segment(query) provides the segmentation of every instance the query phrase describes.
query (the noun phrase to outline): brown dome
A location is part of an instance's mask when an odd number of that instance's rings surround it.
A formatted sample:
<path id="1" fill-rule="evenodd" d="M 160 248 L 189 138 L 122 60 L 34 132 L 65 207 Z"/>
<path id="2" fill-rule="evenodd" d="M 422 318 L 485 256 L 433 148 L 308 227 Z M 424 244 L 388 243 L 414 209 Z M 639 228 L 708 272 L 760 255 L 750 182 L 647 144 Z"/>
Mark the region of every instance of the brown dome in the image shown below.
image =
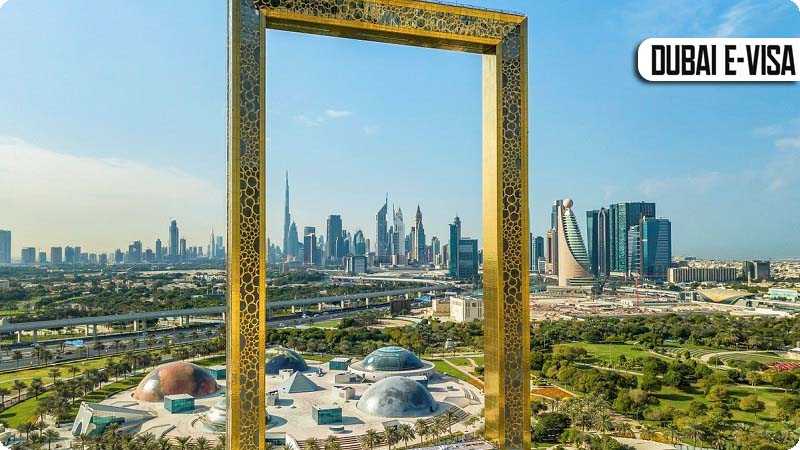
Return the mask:
<path id="1" fill-rule="evenodd" d="M 150 372 L 139 384 L 133 394 L 134 398 L 141 401 L 155 402 L 162 401 L 165 395 L 187 394 L 196 397 L 203 397 L 217 392 L 218 386 L 215 380 L 203 367 L 187 362 L 180 361 L 162 365 Z"/>

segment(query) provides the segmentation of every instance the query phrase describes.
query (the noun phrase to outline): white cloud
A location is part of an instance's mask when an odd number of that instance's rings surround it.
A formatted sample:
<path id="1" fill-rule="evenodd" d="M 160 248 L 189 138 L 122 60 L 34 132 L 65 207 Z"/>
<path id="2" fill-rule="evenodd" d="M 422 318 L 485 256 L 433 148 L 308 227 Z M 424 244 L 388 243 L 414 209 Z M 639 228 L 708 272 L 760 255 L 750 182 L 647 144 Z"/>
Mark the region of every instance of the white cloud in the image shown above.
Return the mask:
<path id="1" fill-rule="evenodd" d="M 307 127 L 317 127 L 329 121 L 341 119 L 351 116 L 353 113 L 347 110 L 327 109 L 320 114 L 300 114 L 293 117 L 295 121 Z"/>
<path id="2" fill-rule="evenodd" d="M 695 194 L 700 194 L 705 193 L 724 182 L 726 177 L 721 172 L 714 171 L 664 178 L 649 178 L 642 181 L 639 185 L 640 192 L 646 196 L 651 197 L 671 191 L 677 195 L 678 192 L 687 192 Z"/>
<path id="3" fill-rule="evenodd" d="M 362 128 L 362 132 L 366 135 L 373 135 L 377 134 L 380 130 L 380 127 L 376 125 L 364 125 Z"/>
<path id="4" fill-rule="evenodd" d="M 775 144 L 777 148 L 783 150 L 796 149 L 800 149 L 800 136 L 796 136 L 794 137 L 786 137 L 776 140 Z"/>
<path id="5" fill-rule="evenodd" d="M 352 115 L 352 111 L 342 110 L 327 109 L 325 112 L 325 116 L 329 118 L 334 119 L 343 118 Z"/>
<path id="6" fill-rule="evenodd" d="M 744 0 L 734 5 L 723 15 L 721 23 L 717 26 L 715 34 L 718 37 L 726 37 L 742 33 L 744 25 L 758 16 L 755 12 L 757 5 L 748 0 Z"/>
<path id="7" fill-rule="evenodd" d="M 169 218 L 176 218 L 190 245 L 205 245 L 210 226 L 224 224 L 225 194 L 223 181 L 216 185 L 176 169 L 167 167 L 152 167 L 137 161 L 88 157 L 45 149 L 16 138 L 0 137 L 0 202 L 3 206 L 2 226 L 13 229 L 15 249 L 25 245 L 41 246 L 79 244 L 91 250 L 108 251 L 138 239 L 143 241 L 146 247 L 152 247 L 155 237 L 165 238 Z"/>
<path id="8" fill-rule="evenodd" d="M 0 8 L 2 8 L 8 1 L 9 0 L 0 0 Z"/>
<path id="9" fill-rule="evenodd" d="M 798 9 L 799 12 L 800 10 L 800 0 L 790 0 Z"/>

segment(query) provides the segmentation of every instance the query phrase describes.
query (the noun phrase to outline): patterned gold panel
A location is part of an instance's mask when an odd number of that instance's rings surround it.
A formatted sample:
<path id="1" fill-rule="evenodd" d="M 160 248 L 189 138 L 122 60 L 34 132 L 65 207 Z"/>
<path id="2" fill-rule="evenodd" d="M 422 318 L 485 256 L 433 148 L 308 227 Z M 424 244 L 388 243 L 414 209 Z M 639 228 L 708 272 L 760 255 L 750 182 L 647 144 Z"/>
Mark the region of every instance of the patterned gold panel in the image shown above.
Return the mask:
<path id="1" fill-rule="evenodd" d="M 229 218 L 230 230 L 228 360 L 234 379 L 230 380 L 228 448 L 253 450 L 263 447 L 264 390 L 263 357 L 266 298 L 264 272 L 265 253 L 264 164 L 264 27 L 320 34 L 485 53 L 484 64 L 484 286 L 486 309 L 486 435 L 504 449 L 530 449 L 529 377 L 528 232 L 527 135 L 527 26 L 524 16 L 459 6 L 412 0 L 231 0 L 231 78 Z M 254 15 L 254 6 L 260 10 L 267 21 Z"/>
<path id="2" fill-rule="evenodd" d="M 265 62 L 265 31 L 264 18 L 249 0 L 230 0 L 229 61 L 229 140 L 228 237 L 229 241 L 228 268 L 229 275 L 227 324 L 228 404 L 227 449 L 262 449 L 265 444 L 265 330 L 266 324 L 265 253 L 265 156 L 264 152 L 265 110 L 264 72 Z"/>

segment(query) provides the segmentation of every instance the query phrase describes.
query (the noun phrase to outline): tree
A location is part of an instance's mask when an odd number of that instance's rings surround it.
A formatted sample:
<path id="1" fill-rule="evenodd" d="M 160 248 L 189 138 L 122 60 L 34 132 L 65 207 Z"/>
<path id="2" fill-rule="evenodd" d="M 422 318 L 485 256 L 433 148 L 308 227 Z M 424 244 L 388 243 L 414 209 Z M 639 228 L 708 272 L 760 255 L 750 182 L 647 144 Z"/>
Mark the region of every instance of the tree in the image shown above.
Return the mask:
<path id="1" fill-rule="evenodd" d="M 58 367 L 54 367 L 50 369 L 49 368 L 48 374 L 52 380 L 53 383 L 56 384 L 55 383 L 60 376 L 61 375 L 61 371 Z"/>
<path id="2" fill-rule="evenodd" d="M 661 380 L 655 375 L 648 371 L 640 378 L 639 383 L 639 388 L 647 392 L 658 392 L 661 388 Z"/>
<path id="3" fill-rule="evenodd" d="M 422 444 L 427 436 L 429 432 L 429 428 L 426 422 L 421 419 L 417 419 L 414 424 L 414 431 L 420 439 L 420 444 Z"/>
<path id="4" fill-rule="evenodd" d="M 41 378 L 36 377 L 31 380 L 30 386 L 30 390 L 34 393 L 33 394 L 37 399 L 43 390 L 43 383 L 41 379 Z"/>
<path id="5" fill-rule="evenodd" d="M 745 377 L 748 382 L 751 386 L 755 386 L 761 384 L 762 380 L 763 381 L 762 377 L 760 373 L 756 371 L 748 371 L 750 372 L 746 372 Z"/>
<path id="6" fill-rule="evenodd" d="M 384 432 L 384 437 L 388 446 L 390 450 L 392 449 L 393 445 L 397 444 L 401 439 L 400 434 L 396 426 L 391 426 L 386 428 Z"/>
<path id="7" fill-rule="evenodd" d="M 571 421 L 566 415 L 559 413 L 544 413 L 539 415 L 533 427 L 533 439 L 537 442 L 557 442 L 563 431 L 570 427 Z"/>
<path id="8" fill-rule="evenodd" d="M 721 404 L 726 402 L 730 398 L 730 394 L 727 387 L 723 385 L 715 385 L 710 388 L 708 393 L 706 396 L 707 400 L 713 403 Z"/>
<path id="9" fill-rule="evenodd" d="M 17 401 L 20 401 L 21 397 L 21 391 L 25 389 L 27 387 L 26 383 L 18 379 L 14 380 L 13 387 L 13 389 L 17 391 Z"/>
<path id="10" fill-rule="evenodd" d="M 9 395 L 10 394 L 10 390 L 9 389 L 4 387 L 0 387 L 0 408 L 5 408 L 5 397 Z"/>
<path id="11" fill-rule="evenodd" d="M 51 443 L 59 439 L 60 436 L 58 432 L 51 428 L 49 428 L 43 432 L 41 436 L 47 444 L 47 446 L 48 450 L 52 449 L 51 448 Z"/>
<path id="12" fill-rule="evenodd" d="M 408 447 L 408 442 L 414 440 L 415 436 L 414 428 L 410 424 L 405 423 L 398 425 L 398 430 L 400 435 L 400 439 L 404 442 L 405 447 Z"/>
<path id="13" fill-rule="evenodd" d="M 324 446 L 324 450 L 341 450 L 341 445 L 336 437 L 332 435 L 329 435 L 325 442 Z"/>
<path id="14" fill-rule="evenodd" d="M 16 362 L 16 367 L 19 368 L 19 366 L 20 362 L 23 357 L 23 355 L 21 351 L 19 350 L 15 350 L 13 353 L 12 359 Z"/>
<path id="15" fill-rule="evenodd" d="M 373 429 L 368 429 L 366 433 L 359 439 L 361 447 L 366 450 L 371 450 L 381 443 L 381 438 L 379 433 Z"/>
<path id="16" fill-rule="evenodd" d="M 452 426 L 455 421 L 457 416 L 456 413 L 455 408 L 448 408 L 443 414 L 447 426 L 448 434 L 452 437 Z"/>
<path id="17" fill-rule="evenodd" d="M 757 420 L 757 413 L 763 411 L 765 408 L 765 403 L 759 399 L 757 395 L 754 394 L 743 397 L 739 402 L 739 407 L 742 411 L 749 412 L 753 413 L 753 417 L 754 421 Z"/>

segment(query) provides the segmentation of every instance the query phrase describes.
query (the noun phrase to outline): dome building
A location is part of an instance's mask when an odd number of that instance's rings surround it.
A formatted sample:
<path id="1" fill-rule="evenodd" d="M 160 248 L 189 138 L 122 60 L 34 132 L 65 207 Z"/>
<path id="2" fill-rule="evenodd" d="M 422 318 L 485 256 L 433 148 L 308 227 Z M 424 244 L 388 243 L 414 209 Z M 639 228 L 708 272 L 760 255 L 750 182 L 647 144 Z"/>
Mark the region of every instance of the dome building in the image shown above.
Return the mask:
<path id="1" fill-rule="evenodd" d="M 427 388 L 417 381 L 401 376 L 392 376 L 382 379 L 367 389 L 358 401 L 356 406 L 362 412 L 373 416 L 389 418 L 404 418 L 429 416 L 437 410 L 438 406 Z"/>
<path id="2" fill-rule="evenodd" d="M 294 371 L 302 372 L 308 370 L 308 365 L 302 356 L 296 352 L 289 349 L 281 348 L 277 350 L 268 351 L 268 355 L 269 355 L 266 366 L 266 373 L 270 375 L 275 375 L 279 374 L 281 370 L 285 370 L 290 369 Z"/>
<path id="3" fill-rule="evenodd" d="M 388 377 L 399 376 L 409 377 L 420 376 L 429 376 L 433 371 L 434 365 L 417 357 L 413 352 L 398 346 L 388 346 L 376 350 L 363 359 L 350 365 L 349 371 L 361 376 L 366 380 L 375 381 L 381 380 Z"/>
<path id="4" fill-rule="evenodd" d="M 204 397 L 216 393 L 219 389 L 216 380 L 203 368 L 197 365 L 183 361 L 178 361 L 159 366 L 152 370 L 139 384 L 131 396 L 137 400 L 147 402 L 158 402 L 163 401 L 165 396 L 170 395 L 188 394 L 194 397 Z"/>

